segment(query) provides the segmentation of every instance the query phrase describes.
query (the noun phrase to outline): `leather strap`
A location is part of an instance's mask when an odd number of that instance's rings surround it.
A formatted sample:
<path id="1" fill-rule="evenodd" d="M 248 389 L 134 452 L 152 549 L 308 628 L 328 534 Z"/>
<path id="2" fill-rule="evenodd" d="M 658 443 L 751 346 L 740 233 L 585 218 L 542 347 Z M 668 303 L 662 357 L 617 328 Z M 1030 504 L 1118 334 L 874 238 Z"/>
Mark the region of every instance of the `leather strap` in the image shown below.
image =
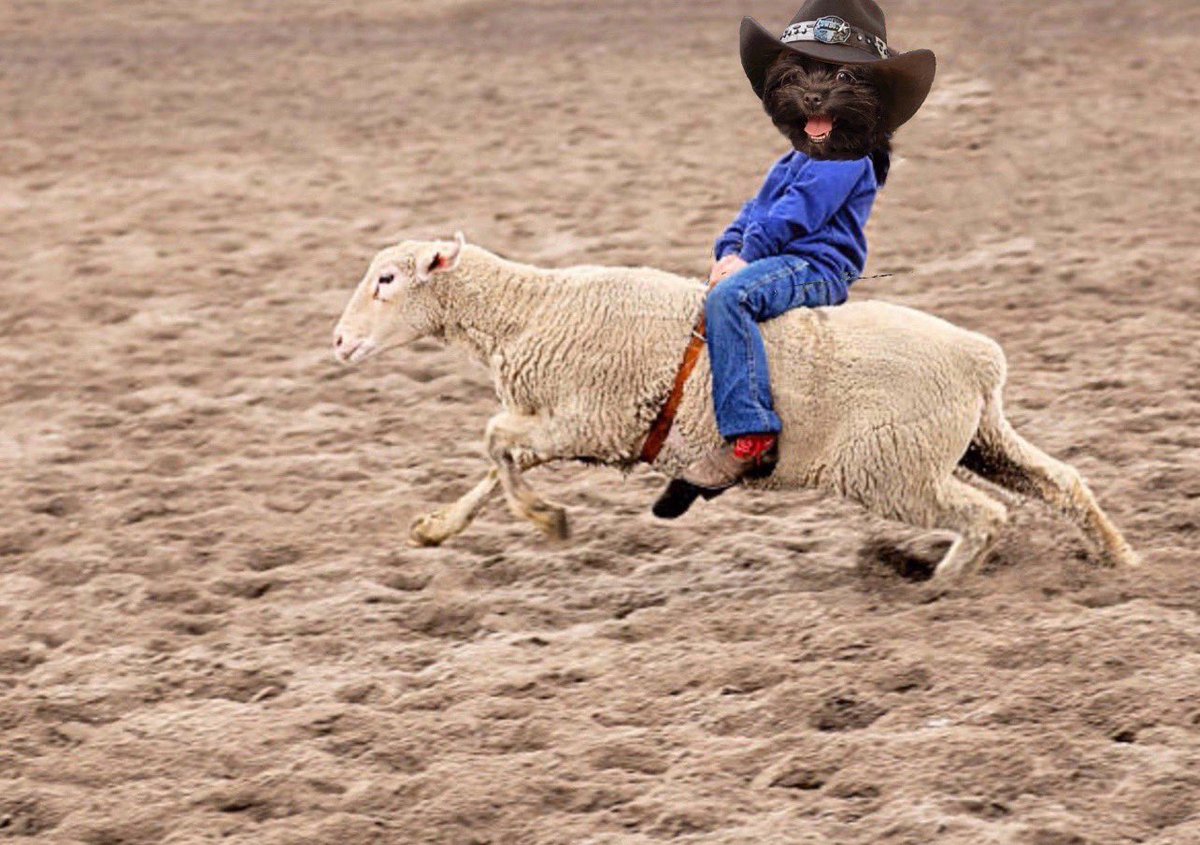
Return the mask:
<path id="1" fill-rule="evenodd" d="M 705 342 L 705 319 L 703 309 L 685 351 L 671 391 L 652 425 L 642 448 L 639 461 L 652 464 L 657 458 L 671 430 L 686 383 L 697 362 Z M 847 283 L 861 279 L 875 279 L 893 276 L 893 272 L 873 275 L 846 277 Z M 707 290 L 711 291 L 717 282 L 709 282 Z"/>
<path id="2" fill-rule="evenodd" d="M 830 15 L 815 20 L 793 23 L 780 38 L 783 43 L 814 42 L 836 45 L 844 45 L 869 53 L 874 53 L 884 59 L 897 55 L 887 44 L 884 39 L 872 33 L 851 25 L 841 18 Z"/>
<path id="3" fill-rule="evenodd" d="M 674 381 L 671 391 L 661 408 L 644 442 L 639 460 L 652 465 L 657 458 L 672 428 L 687 381 L 695 367 L 706 341 L 705 336 L 706 321 L 703 310 L 693 330 Z M 711 290 L 716 282 L 710 282 L 707 290 Z"/>

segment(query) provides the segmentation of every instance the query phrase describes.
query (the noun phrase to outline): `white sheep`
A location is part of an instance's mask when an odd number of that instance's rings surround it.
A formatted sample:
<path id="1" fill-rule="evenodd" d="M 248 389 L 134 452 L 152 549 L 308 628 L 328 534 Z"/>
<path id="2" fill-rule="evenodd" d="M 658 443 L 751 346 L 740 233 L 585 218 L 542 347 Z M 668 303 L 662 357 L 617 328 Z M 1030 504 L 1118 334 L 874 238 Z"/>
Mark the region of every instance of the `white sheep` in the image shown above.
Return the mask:
<path id="1" fill-rule="evenodd" d="M 550 270 L 516 263 L 469 244 L 458 234 L 454 242 L 405 241 L 376 255 L 334 330 L 335 357 L 355 364 L 380 351 L 433 335 L 464 347 L 489 366 L 503 410 L 487 423 L 485 442 L 492 466 L 477 485 L 452 505 L 416 520 L 410 529 L 413 541 L 435 546 L 466 528 L 499 483 L 513 512 L 558 538 L 567 536 L 566 513 L 533 491 L 521 471 L 552 461 L 575 458 L 628 467 L 636 462 L 647 433 L 668 394 L 705 296 L 701 283 L 653 269 L 585 266 Z M 769 478 L 746 484 L 759 489 L 817 488 L 842 494 L 883 517 L 958 534 L 934 573 L 941 579 L 970 569 L 985 555 L 1008 517 L 1004 504 L 958 477 L 970 471 L 1010 491 L 1042 499 L 1073 520 L 1109 565 L 1132 565 L 1138 560 L 1074 469 L 1046 455 L 1015 433 L 1001 412 L 1006 359 L 996 342 L 921 312 L 874 300 L 825 309 L 797 309 L 761 326 L 770 355 L 776 409 L 784 422 L 778 466 Z M 675 426 L 653 466 L 671 477 L 718 441 L 707 356 L 702 356 L 684 391 Z"/>

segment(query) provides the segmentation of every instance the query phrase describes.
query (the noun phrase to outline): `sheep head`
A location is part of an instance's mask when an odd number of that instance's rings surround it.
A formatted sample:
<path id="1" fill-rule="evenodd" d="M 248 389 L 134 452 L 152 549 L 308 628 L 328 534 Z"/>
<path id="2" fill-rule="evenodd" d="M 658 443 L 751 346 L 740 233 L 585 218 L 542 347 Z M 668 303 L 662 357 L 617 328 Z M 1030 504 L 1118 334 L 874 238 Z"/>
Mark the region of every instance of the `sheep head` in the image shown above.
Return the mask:
<path id="1" fill-rule="evenodd" d="M 356 288 L 333 333 L 334 358 L 343 363 L 358 363 L 381 351 L 403 345 L 433 332 L 436 328 L 436 301 L 430 288 L 436 275 L 456 270 L 461 260 L 466 238 L 458 231 L 453 242 L 406 241 L 380 251 L 373 259 L 367 272 Z"/>

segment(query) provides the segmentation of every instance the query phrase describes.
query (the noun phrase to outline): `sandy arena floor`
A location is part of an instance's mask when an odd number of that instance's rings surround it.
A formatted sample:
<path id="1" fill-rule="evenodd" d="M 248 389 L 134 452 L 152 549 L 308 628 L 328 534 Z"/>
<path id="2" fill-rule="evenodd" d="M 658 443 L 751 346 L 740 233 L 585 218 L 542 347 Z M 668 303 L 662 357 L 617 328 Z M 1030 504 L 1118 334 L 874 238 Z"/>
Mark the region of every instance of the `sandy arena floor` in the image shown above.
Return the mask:
<path id="1" fill-rule="evenodd" d="M 943 596 L 901 573 L 937 543 L 818 496 L 730 495 L 671 525 L 648 516 L 658 477 L 571 465 L 538 473 L 538 484 L 572 509 L 577 541 L 554 547 L 494 503 L 471 531 L 437 551 L 404 545 L 410 518 L 461 493 L 481 469 L 480 432 L 495 403 L 486 373 L 431 342 L 348 371 L 331 362 L 328 333 L 371 254 L 395 239 L 465 230 L 472 240 L 530 262 L 650 264 L 699 276 L 712 240 L 783 148 L 740 73 L 735 32 L 744 10 L 781 29 L 794 10 L 784 2 L 325 0 L 6 0 L 0 7 L 0 840 L 106 845 L 205 843 L 798 843 L 802 845 L 1195 845 L 1200 842 L 1200 209 L 1198 17 L 1193 3 L 1172 0 L 888 1 L 894 43 L 935 49 L 941 65 L 932 99 L 898 138 L 899 161 L 873 215 L 871 272 L 897 272 L 854 291 L 927 309 L 999 339 L 1010 355 L 1009 413 L 1026 436 L 1079 467 L 1146 562 L 1128 575 L 1094 568 L 1073 532 L 1037 506 L 1021 506 L 986 570 Z"/>

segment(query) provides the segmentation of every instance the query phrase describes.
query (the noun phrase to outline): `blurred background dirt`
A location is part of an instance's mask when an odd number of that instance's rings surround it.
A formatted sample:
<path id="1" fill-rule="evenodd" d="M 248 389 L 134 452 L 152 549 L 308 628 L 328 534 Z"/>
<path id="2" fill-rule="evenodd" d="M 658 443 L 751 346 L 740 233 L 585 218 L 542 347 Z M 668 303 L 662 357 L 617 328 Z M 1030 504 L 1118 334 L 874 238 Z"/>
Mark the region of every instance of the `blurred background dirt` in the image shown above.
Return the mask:
<path id="1" fill-rule="evenodd" d="M 1200 168 L 1196 153 L 1200 32 L 1195 5 L 1171 0 L 1054 2 L 889 0 L 892 42 L 935 49 L 941 67 L 931 100 L 898 138 L 898 160 L 872 220 L 872 271 L 898 275 L 857 285 L 854 294 L 915 305 L 997 338 L 1010 355 L 1009 414 L 1028 437 L 1081 469 L 1146 563 L 1123 575 L 1092 567 L 1073 533 L 1038 507 L 1022 506 L 984 572 L 941 596 L 911 576 L 938 553 L 937 543 L 813 495 L 729 495 L 670 525 L 647 515 L 658 478 L 572 465 L 540 472 L 535 482 L 573 511 L 575 543 L 550 546 L 494 504 L 470 531 L 437 551 L 405 547 L 408 520 L 464 491 L 481 469 L 480 434 L 494 402 L 486 372 L 430 342 L 348 371 L 331 363 L 328 333 L 372 253 L 396 239 L 465 230 L 473 241 L 531 263 L 645 263 L 692 275 L 705 272 L 711 242 L 783 148 L 739 70 L 735 37 L 742 12 L 780 30 L 795 10 L 784 2 L 419 2 L 7 0 L 0 18 L 0 837 L 98 845 L 177 843 L 924 843 L 1067 845 L 1200 843 L 1200 449 Z"/>

